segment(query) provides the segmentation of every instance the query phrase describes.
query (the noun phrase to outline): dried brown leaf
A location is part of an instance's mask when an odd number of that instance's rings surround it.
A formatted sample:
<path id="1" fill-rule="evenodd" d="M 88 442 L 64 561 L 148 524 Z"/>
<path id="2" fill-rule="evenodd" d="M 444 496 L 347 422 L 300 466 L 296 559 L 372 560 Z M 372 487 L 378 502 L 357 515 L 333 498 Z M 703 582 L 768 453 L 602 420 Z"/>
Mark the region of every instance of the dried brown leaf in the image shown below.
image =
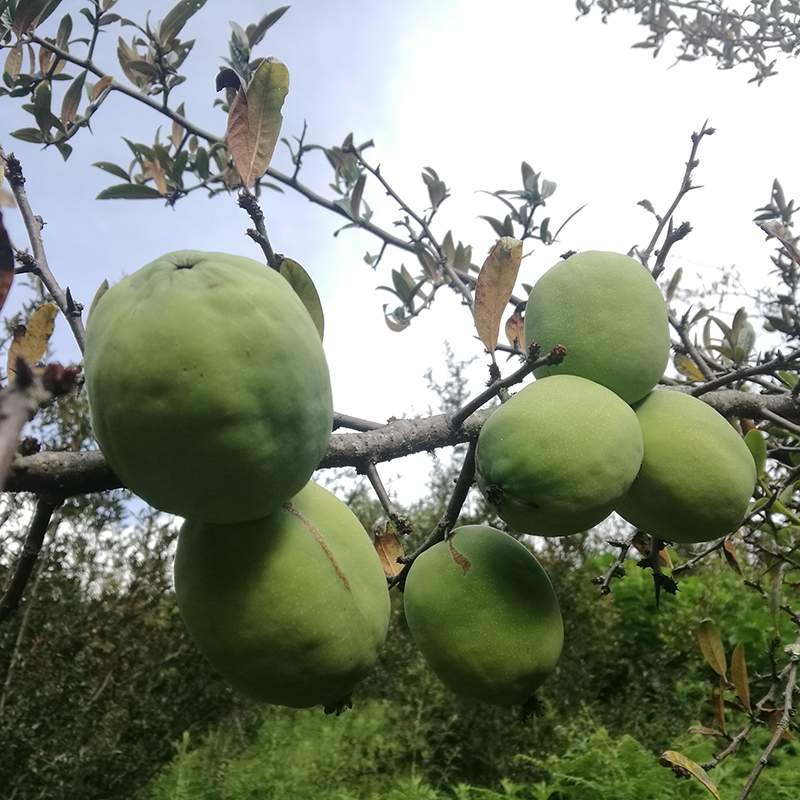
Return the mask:
<path id="1" fill-rule="evenodd" d="M 45 303 L 34 311 L 27 326 L 20 326 L 19 332 L 15 331 L 14 339 L 9 347 L 7 359 L 7 373 L 10 380 L 16 373 L 15 367 L 18 358 L 23 358 L 27 364 L 32 366 L 41 359 L 45 352 L 54 329 L 55 319 L 58 312 L 56 306 L 50 303 Z"/>
<path id="2" fill-rule="evenodd" d="M 376 539 L 374 545 L 384 570 L 387 575 L 392 577 L 398 574 L 401 570 L 401 566 L 397 563 L 397 559 L 401 557 L 404 553 L 402 544 L 397 534 L 395 527 L 391 521 L 387 521 L 383 532 Z"/>
<path id="3" fill-rule="evenodd" d="M 282 122 L 281 108 L 289 88 L 289 74 L 284 64 L 277 59 L 267 58 L 259 65 L 246 90 L 240 88 L 230 108 L 227 132 L 227 144 L 244 184 L 250 186 L 267 171 L 279 135 Z"/>
<path id="4" fill-rule="evenodd" d="M 726 733 L 725 714 L 724 716 L 725 709 L 724 690 L 722 684 L 717 684 L 712 691 L 711 700 L 712 711 L 718 728 L 724 735 Z"/>
<path id="5" fill-rule="evenodd" d="M 524 316 L 518 311 L 506 320 L 505 331 L 508 342 L 513 347 L 524 348 Z"/>
<path id="6" fill-rule="evenodd" d="M 474 299 L 474 319 L 478 335 L 489 353 L 493 353 L 497 345 L 500 324 L 513 290 L 516 281 L 522 254 L 522 241 L 510 237 L 501 237 L 482 266 L 477 280 Z"/>
<path id="7" fill-rule="evenodd" d="M 91 97 L 92 101 L 97 100 L 113 81 L 113 77 L 106 75 L 97 82 L 92 88 Z"/>
<path id="8" fill-rule="evenodd" d="M 742 571 L 738 561 L 738 557 L 732 543 L 727 539 L 723 544 L 723 553 L 728 564 L 734 571 L 741 575 Z"/>

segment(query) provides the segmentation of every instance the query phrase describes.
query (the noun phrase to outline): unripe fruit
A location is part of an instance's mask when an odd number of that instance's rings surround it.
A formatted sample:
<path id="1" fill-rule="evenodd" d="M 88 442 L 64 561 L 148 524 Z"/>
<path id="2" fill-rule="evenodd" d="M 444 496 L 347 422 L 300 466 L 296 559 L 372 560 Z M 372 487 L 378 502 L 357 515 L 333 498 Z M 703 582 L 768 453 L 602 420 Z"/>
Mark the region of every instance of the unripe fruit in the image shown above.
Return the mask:
<path id="1" fill-rule="evenodd" d="M 666 306 L 658 286 L 649 273 L 638 262 L 624 255 L 599 251 L 586 251 L 572 256 L 554 266 L 543 275 L 531 290 L 525 314 L 525 346 L 537 342 L 543 354 L 560 344 L 566 349 L 567 356 L 560 364 L 540 367 L 534 373 L 537 378 L 559 374 L 578 375 L 608 387 L 629 403 L 636 402 L 647 394 L 661 378 L 668 363 L 670 342 Z"/>
<path id="2" fill-rule="evenodd" d="M 410 632 L 431 669 L 451 691 L 473 700 L 503 705 L 524 705 L 555 667 L 563 645 L 563 625 L 557 598 L 548 577 L 531 552 L 513 537 L 486 526 L 465 526 L 454 530 L 447 541 L 438 543 L 420 555 L 410 568 L 404 590 L 405 613 Z"/>
<path id="3" fill-rule="evenodd" d="M 550 536 L 565 535 L 587 530 L 606 518 L 629 489 L 641 465 L 643 447 L 641 430 L 632 409 L 614 393 L 600 385 L 574 375 L 559 375 L 540 380 L 528 385 L 502 405 L 488 418 L 479 435 L 476 451 L 476 477 L 480 490 L 506 523 L 520 532 Z"/>
<path id="4" fill-rule="evenodd" d="M 387 635 L 390 607 L 386 577 L 367 533 L 347 506 L 320 486 L 311 483 L 275 513 L 261 519 L 232 524 L 207 524 L 188 521 L 181 528 L 175 562 L 175 584 L 179 610 L 196 645 L 213 667 L 236 689 L 258 701 L 293 707 L 326 706 L 326 710 L 340 710 L 347 706 L 352 688 L 372 668 Z"/>
<path id="5" fill-rule="evenodd" d="M 660 390 L 653 392 L 633 407 L 643 432 L 644 456 L 641 469 L 629 492 L 617 506 L 616 511 L 629 522 L 651 535 L 673 542 L 690 543 L 711 541 L 736 530 L 747 510 L 757 477 L 754 460 L 743 440 L 725 418 L 701 400 L 678 391 Z"/>
<path id="6" fill-rule="evenodd" d="M 279 273 L 251 259 L 224 254 L 182 251 L 167 254 L 120 281 L 97 300 L 87 326 L 84 366 L 93 430 L 104 456 L 123 484 L 156 508 L 202 521 L 231 522 L 259 517 L 275 509 L 304 486 L 326 451 L 332 428 L 332 404 L 329 374 L 318 332 L 296 293 Z"/>

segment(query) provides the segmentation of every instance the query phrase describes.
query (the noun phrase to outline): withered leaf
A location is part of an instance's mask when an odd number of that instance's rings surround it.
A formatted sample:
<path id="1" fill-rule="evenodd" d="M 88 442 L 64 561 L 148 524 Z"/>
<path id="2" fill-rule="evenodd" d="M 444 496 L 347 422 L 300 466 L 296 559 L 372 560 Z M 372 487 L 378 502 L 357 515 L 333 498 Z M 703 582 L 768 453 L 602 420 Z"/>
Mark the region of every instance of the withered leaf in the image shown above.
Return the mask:
<path id="1" fill-rule="evenodd" d="M 476 284 L 474 302 L 474 317 L 476 329 L 479 337 L 489 353 L 493 353 L 496 348 L 501 321 L 510 298 L 516 281 L 522 255 L 522 241 L 504 235 L 497 243 L 482 266 Z"/>
<path id="2" fill-rule="evenodd" d="M 663 766 L 668 767 L 678 774 L 683 774 L 688 773 L 696 779 L 718 800 L 720 800 L 720 795 L 714 784 L 710 780 L 708 774 L 704 771 L 700 765 L 676 751 L 666 751 L 662 755 L 658 762 Z"/>
<path id="3" fill-rule="evenodd" d="M 375 540 L 374 545 L 384 570 L 388 576 L 393 577 L 401 572 L 402 566 L 396 562 L 404 553 L 402 544 L 398 536 L 394 525 L 391 521 L 387 521 L 383 532 Z"/>
<path id="4" fill-rule="evenodd" d="M 38 362 L 45 352 L 51 335 L 54 329 L 55 319 L 58 312 L 56 306 L 50 303 L 45 303 L 34 311 L 27 326 L 21 326 L 20 335 L 15 331 L 14 339 L 9 347 L 7 361 L 7 373 L 10 380 L 16 373 L 15 366 L 18 358 L 23 358 L 26 363 L 32 366 Z"/>
<path id="5" fill-rule="evenodd" d="M 750 701 L 749 683 L 745 657 L 745 646 L 743 642 L 739 642 L 735 647 L 732 655 L 731 664 L 731 675 L 733 684 L 736 691 L 746 710 L 750 712 L 751 708 Z"/>

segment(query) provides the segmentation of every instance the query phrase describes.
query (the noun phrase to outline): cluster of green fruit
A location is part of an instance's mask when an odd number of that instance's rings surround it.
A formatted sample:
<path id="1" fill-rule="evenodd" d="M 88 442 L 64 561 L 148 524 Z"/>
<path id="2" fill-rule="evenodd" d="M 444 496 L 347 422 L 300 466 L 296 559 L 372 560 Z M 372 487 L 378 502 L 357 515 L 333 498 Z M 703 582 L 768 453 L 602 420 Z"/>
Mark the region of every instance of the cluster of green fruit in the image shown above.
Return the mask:
<path id="1" fill-rule="evenodd" d="M 179 609 L 196 644 L 214 668 L 234 687 L 257 700 L 296 707 L 320 705 L 335 711 L 347 706 L 351 689 L 373 665 L 386 638 L 390 610 L 385 575 L 365 530 L 345 504 L 309 480 L 329 445 L 333 412 L 329 373 L 318 330 L 290 284 L 280 274 L 250 259 L 217 253 L 182 251 L 164 255 L 97 296 L 87 319 L 84 369 L 93 430 L 104 456 L 123 484 L 156 508 L 185 517 L 176 552 L 175 580 Z"/>
<path id="2" fill-rule="evenodd" d="M 537 380 L 512 397 L 490 416 L 479 434 L 476 452 L 477 479 L 480 489 L 501 518 L 515 531 L 546 536 L 568 535 L 593 527 L 615 511 L 640 529 L 672 542 L 699 542 L 717 538 L 736 529 L 746 511 L 756 480 L 755 463 L 739 434 L 722 416 L 698 399 L 677 391 L 653 390 L 667 366 L 670 346 L 667 309 L 657 284 L 641 265 L 625 255 L 588 251 L 568 258 L 548 271 L 531 290 L 525 317 L 525 338 L 547 352 L 557 345 L 565 346 L 567 358 L 557 366 L 544 366 L 536 372 Z M 563 624 L 551 583 L 531 552 L 510 536 L 489 528 L 465 527 L 421 555 L 409 572 L 405 589 L 405 607 L 408 626 L 432 670 L 455 692 L 481 701 L 525 705 L 555 667 L 563 644 Z"/>
<path id="3" fill-rule="evenodd" d="M 620 254 L 590 251 L 569 257 L 546 272 L 531 290 L 525 316 L 525 340 L 539 344 L 543 353 L 562 344 L 568 355 L 561 364 L 541 367 L 535 373 L 538 380 L 521 390 L 489 417 L 479 436 L 476 454 L 478 485 L 489 502 L 508 525 L 519 532 L 547 536 L 560 536 L 587 530 L 615 512 L 642 531 L 669 542 L 692 543 L 714 540 L 735 530 L 746 512 L 756 481 L 755 463 L 740 434 L 725 418 L 699 399 L 675 390 L 653 390 L 667 366 L 670 346 L 667 309 L 657 283 L 637 261 Z"/>

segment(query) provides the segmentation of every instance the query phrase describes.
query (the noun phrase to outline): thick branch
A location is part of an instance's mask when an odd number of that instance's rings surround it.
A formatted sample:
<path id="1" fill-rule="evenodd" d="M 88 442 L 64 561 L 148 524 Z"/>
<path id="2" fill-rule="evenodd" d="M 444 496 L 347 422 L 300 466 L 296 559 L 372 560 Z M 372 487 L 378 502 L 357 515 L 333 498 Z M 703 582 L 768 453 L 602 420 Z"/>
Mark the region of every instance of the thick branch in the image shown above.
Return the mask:
<path id="1" fill-rule="evenodd" d="M 417 453 L 435 450 L 469 441 L 476 437 L 492 409 L 482 409 L 471 416 L 455 431 L 452 426 L 452 416 L 444 414 L 426 418 L 394 420 L 377 429 L 351 433 L 336 433 L 332 435 L 327 453 L 319 465 L 321 469 L 350 466 L 361 468 L 368 462 L 379 463 Z M 69 496 L 113 489 L 123 486 L 108 466 L 99 452 L 44 452 L 29 456 L 17 456 L 10 468 L 5 488 L 14 492 L 54 493 Z M 759 395 L 728 389 L 706 394 L 701 399 L 725 416 L 764 420 L 771 413 L 800 422 L 800 409 L 791 395 Z"/>

